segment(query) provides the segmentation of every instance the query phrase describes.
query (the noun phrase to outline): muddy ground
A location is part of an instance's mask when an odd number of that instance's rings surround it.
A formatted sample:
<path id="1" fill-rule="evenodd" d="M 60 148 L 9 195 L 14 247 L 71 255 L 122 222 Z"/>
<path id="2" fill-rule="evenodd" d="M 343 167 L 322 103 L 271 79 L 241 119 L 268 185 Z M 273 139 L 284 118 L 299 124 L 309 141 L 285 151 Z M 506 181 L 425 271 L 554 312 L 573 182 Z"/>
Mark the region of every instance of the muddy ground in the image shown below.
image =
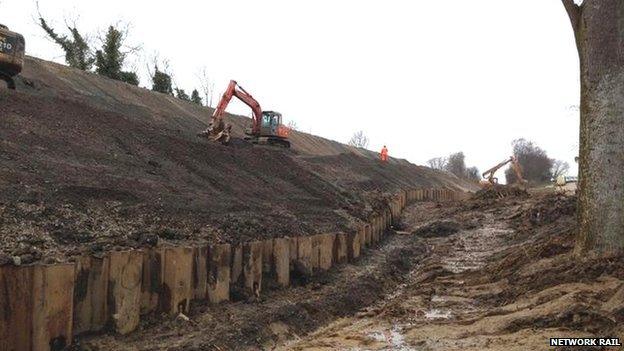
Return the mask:
<path id="1" fill-rule="evenodd" d="M 337 318 L 351 316 L 364 307 L 371 305 L 383 298 L 385 294 L 398 286 L 405 278 L 410 269 L 426 255 L 425 247 L 414 243 L 419 238 L 403 236 L 393 236 L 381 245 L 365 251 L 364 256 L 354 264 L 343 264 L 322 275 L 302 280 L 294 279 L 294 286 L 287 289 L 264 291 L 259 300 L 230 302 L 216 306 L 202 303 L 192 305 L 188 321 L 163 315 L 151 315 L 147 321 L 142 321 L 139 330 L 126 337 L 115 336 L 111 334 L 81 337 L 72 350 L 247 350 L 272 349 L 282 343 L 298 338 Z"/>
<path id="2" fill-rule="evenodd" d="M 230 303 L 218 306 L 195 305 L 188 321 L 160 316 L 142 324 L 141 330 L 126 338 L 107 334 L 79 339 L 78 350 L 362 350 L 547 350 L 549 337 L 588 336 L 624 336 L 624 256 L 606 257 L 577 257 L 572 254 L 575 223 L 575 198 L 550 192 L 530 194 L 521 192 L 501 198 L 485 193 L 467 201 L 452 204 L 420 203 L 406 208 L 400 230 L 354 265 L 339 266 L 326 275 L 292 289 L 268 292 L 260 301 Z"/>
<path id="3" fill-rule="evenodd" d="M 426 204 L 410 207 L 405 214 L 405 222 L 411 234 L 421 236 L 430 253 L 410 274 L 408 282 L 360 315 L 341 319 L 300 340 L 286 345 L 281 349 L 308 350 L 547 350 L 550 337 L 588 336 L 603 337 L 615 336 L 624 337 L 624 256 L 608 257 L 575 257 L 572 253 L 575 229 L 575 198 L 552 193 L 526 194 L 521 192 L 501 199 L 489 192 L 474 199 L 450 208 Z"/>

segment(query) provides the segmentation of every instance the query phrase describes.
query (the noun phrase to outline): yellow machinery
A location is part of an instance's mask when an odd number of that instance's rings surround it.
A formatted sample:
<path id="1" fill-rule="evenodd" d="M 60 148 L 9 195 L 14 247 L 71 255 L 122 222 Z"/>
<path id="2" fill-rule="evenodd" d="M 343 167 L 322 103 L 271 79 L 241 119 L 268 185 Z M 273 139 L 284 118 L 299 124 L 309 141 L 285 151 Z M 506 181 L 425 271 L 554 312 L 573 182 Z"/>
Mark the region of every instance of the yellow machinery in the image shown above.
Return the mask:
<path id="1" fill-rule="evenodd" d="M 15 89 L 15 84 L 13 77 L 19 74 L 22 70 L 24 60 L 25 48 L 25 41 L 22 35 L 11 31 L 5 26 L 0 24 L 0 79 L 6 81 L 9 89 Z"/>
<path id="2" fill-rule="evenodd" d="M 516 175 L 517 183 L 522 184 L 528 182 L 523 178 L 522 171 L 520 164 L 515 156 L 511 156 L 510 158 L 498 164 L 490 169 L 486 171 L 482 174 L 484 180 L 481 181 L 481 185 L 485 187 L 494 185 L 498 183 L 498 178 L 494 175 L 499 169 L 510 163 Z"/>

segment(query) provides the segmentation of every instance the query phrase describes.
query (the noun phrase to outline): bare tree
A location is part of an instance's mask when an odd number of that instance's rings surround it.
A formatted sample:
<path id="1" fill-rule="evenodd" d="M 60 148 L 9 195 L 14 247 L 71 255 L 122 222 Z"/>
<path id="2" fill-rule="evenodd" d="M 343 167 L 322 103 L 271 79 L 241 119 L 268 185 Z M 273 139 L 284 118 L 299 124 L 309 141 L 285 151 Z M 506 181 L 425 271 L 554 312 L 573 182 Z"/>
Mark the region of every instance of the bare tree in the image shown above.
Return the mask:
<path id="1" fill-rule="evenodd" d="M 569 170 L 569 166 L 568 162 L 560 160 L 553 160 L 552 163 L 551 172 L 551 176 L 556 179 L 558 177 L 562 175 L 566 175 Z"/>
<path id="2" fill-rule="evenodd" d="M 532 142 L 521 138 L 522 139 L 517 139 L 512 142 L 513 150 L 513 154 L 517 159 L 521 167 L 523 177 L 528 181 L 536 183 L 542 183 L 550 180 L 552 164 L 553 160 L 549 158 L 545 150 L 536 145 Z M 517 182 L 517 178 L 516 174 L 512 168 L 508 168 L 505 173 L 506 179 L 508 184 L 512 184 Z"/>
<path id="3" fill-rule="evenodd" d="M 452 153 L 447 159 L 445 169 L 449 172 L 457 176 L 458 177 L 462 178 L 466 177 L 466 172 L 465 157 L 463 152 Z"/>
<path id="4" fill-rule="evenodd" d="M 196 75 L 198 80 L 199 80 L 200 88 L 204 96 L 204 100 L 207 107 L 212 107 L 213 103 L 213 100 L 215 92 L 215 86 L 214 82 L 210 77 L 207 71 L 206 67 L 202 67 Z"/>
<path id="5" fill-rule="evenodd" d="M 466 179 L 477 182 L 479 182 L 481 178 L 478 168 L 473 166 L 466 169 Z"/>
<path id="6" fill-rule="evenodd" d="M 448 160 L 446 157 L 438 157 L 428 160 L 427 163 L 431 169 L 444 170 L 446 167 Z"/>
<path id="7" fill-rule="evenodd" d="M 87 71 L 91 70 L 96 59 L 89 38 L 77 28 L 76 20 L 71 21 L 65 20 L 65 25 L 69 34 L 59 34 L 42 15 L 39 6 L 38 2 L 35 2 L 38 15 L 37 24 L 46 34 L 48 38 L 56 44 L 60 46 L 65 53 L 65 62 L 71 67 Z"/>
<path id="8" fill-rule="evenodd" d="M 471 167 L 467 168 L 465 164 L 465 155 L 461 152 L 457 152 L 452 154 L 447 157 L 439 157 L 433 158 L 427 161 L 430 168 L 440 170 L 444 170 L 453 174 L 460 178 L 461 178 L 473 181 L 479 181 L 480 179 L 479 171 L 477 167 Z"/>
<path id="9" fill-rule="evenodd" d="M 157 52 L 155 52 L 149 56 L 146 56 L 146 63 L 147 71 L 150 77 L 153 77 L 155 67 L 159 67 L 159 70 L 168 74 L 172 76 L 170 68 L 170 63 L 168 59 L 164 58 L 164 59 L 160 58 L 160 54 Z"/>
<path id="10" fill-rule="evenodd" d="M 363 131 L 359 131 L 354 133 L 350 140 L 349 139 L 348 145 L 357 147 L 362 148 L 367 148 L 369 143 L 369 139 L 368 138 L 364 133 Z"/>
<path id="11" fill-rule="evenodd" d="M 291 120 L 287 123 L 287 126 L 290 130 L 299 131 L 299 128 L 296 122 L 297 121 Z"/>
<path id="12" fill-rule="evenodd" d="M 580 60 L 581 83 L 579 173 L 579 229 L 575 252 L 579 254 L 589 250 L 596 250 L 601 252 L 624 251 L 624 167 L 624 154 L 621 149 L 624 138 L 624 90 L 624 52 L 621 48 L 624 41 L 624 32 L 621 27 L 624 20 L 624 0 L 585 0 L 579 6 L 572 0 L 562 0 L 572 26 Z"/>
<path id="13" fill-rule="evenodd" d="M 152 83 L 152 90 L 166 94 L 173 95 L 173 75 L 170 70 L 169 60 L 165 59 L 160 59 L 158 53 L 154 53 L 151 59 L 148 60 L 147 67 L 147 71 L 149 75 L 150 79 Z"/>

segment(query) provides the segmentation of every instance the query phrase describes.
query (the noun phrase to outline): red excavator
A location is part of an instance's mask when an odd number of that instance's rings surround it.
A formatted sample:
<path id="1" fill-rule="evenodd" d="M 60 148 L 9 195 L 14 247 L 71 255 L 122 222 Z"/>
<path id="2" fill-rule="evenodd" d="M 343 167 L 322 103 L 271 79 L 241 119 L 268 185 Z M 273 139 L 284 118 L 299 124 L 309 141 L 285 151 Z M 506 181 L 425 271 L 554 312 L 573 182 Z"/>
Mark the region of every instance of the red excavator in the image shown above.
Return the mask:
<path id="1" fill-rule="evenodd" d="M 218 105 L 214 112 L 210 123 L 207 129 L 199 134 L 199 135 L 221 143 L 226 145 L 230 142 L 232 125 L 225 123 L 224 118 L 225 111 L 233 96 L 236 97 L 252 109 L 252 124 L 245 132 L 245 139 L 255 144 L 265 144 L 285 147 L 289 149 L 290 143 L 288 140 L 289 129 L 282 124 L 282 115 L 274 111 L 262 111 L 259 103 L 243 88 L 236 81 L 231 80 Z"/>
<path id="2" fill-rule="evenodd" d="M 523 184 L 527 182 L 522 175 L 522 170 L 520 164 L 515 156 L 510 156 L 510 158 L 500 163 L 488 170 L 483 173 L 482 175 L 484 179 L 480 182 L 483 187 L 492 186 L 498 184 L 498 178 L 494 175 L 499 169 L 510 163 L 516 175 L 517 180 L 515 181 L 519 184 Z"/>

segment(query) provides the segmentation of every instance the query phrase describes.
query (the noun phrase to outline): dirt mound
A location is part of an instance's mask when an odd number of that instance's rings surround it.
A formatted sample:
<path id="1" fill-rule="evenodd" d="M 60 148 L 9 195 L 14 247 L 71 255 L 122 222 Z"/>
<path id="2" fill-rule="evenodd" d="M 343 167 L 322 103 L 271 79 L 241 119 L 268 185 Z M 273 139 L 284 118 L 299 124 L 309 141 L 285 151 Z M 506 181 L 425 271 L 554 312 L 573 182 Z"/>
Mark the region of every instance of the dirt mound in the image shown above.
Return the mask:
<path id="1" fill-rule="evenodd" d="M 624 307 L 624 301 L 607 304 L 618 299 L 616 288 L 624 285 L 624 254 L 604 256 L 589 254 L 579 257 L 573 253 L 576 230 L 576 197 L 553 193 L 538 195 L 522 205 L 522 209 L 510 219 L 510 225 L 518 229 L 516 240 L 521 240 L 521 244 L 513 245 L 492 256 L 492 260 L 481 270 L 472 274 L 466 281 L 467 285 L 491 284 L 497 287 L 493 293 L 481 294 L 479 298 L 481 304 L 496 306 L 488 315 L 493 316 L 515 313 L 516 319 L 500 318 L 505 321 L 500 327 L 502 331 L 513 333 L 525 329 L 565 328 L 572 331 L 588 332 L 598 336 L 608 334 L 624 321 L 624 316 L 620 312 Z M 521 306 L 529 310 L 515 311 Z M 511 207 L 507 208 L 512 211 L 517 211 Z"/>
<path id="2" fill-rule="evenodd" d="M 493 185 L 478 191 L 474 194 L 473 198 L 477 200 L 488 200 L 505 198 L 509 197 L 522 198 L 526 198 L 530 196 L 527 191 L 516 186 L 502 185 Z"/>
<path id="3" fill-rule="evenodd" d="M 570 235 L 542 240 L 505 252 L 500 256 L 508 256 L 490 264 L 475 281 L 482 282 L 485 276 L 503 283 L 501 289 L 494 294 L 481 295 L 480 303 L 496 306 L 489 315 L 505 314 L 510 313 L 510 306 L 522 306 L 532 312 L 518 313 L 519 317 L 503 324 L 501 329 L 512 333 L 522 329 L 549 328 L 566 328 L 566 330 L 591 333 L 596 336 L 609 334 L 624 322 L 624 302 L 617 295 L 617 288 L 624 286 L 624 255 L 575 257 L 572 253 L 573 241 Z"/>
<path id="4" fill-rule="evenodd" d="M 444 237 L 449 236 L 458 232 L 461 228 L 460 224 L 454 221 L 445 220 L 443 221 L 436 221 L 426 225 L 420 227 L 411 233 L 421 237 L 427 238 L 436 237 Z"/>
<path id="5" fill-rule="evenodd" d="M 533 225 L 542 225 L 554 222 L 563 217 L 571 216 L 575 215 L 577 207 L 577 202 L 578 200 L 576 196 L 570 196 L 562 194 L 550 194 L 542 198 L 538 203 L 534 204 L 530 209 L 524 212 L 523 217 L 524 222 L 527 222 Z"/>
<path id="6" fill-rule="evenodd" d="M 517 267 L 529 264 L 536 261 L 570 253 L 573 249 L 576 224 L 575 214 L 577 197 L 551 193 L 533 197 L 529 202 L 524 202 L 519 209 L 513 210 L 515 214 L 507 216 L 512 226 L 517 229 L 516 240 L 525 243 L 518 247 L 514 247 L 503 251 L 494 257 L 500 258 L 487 267 L 496 277 L 504 277 L 516 271 Z M 527 239 L 532 244 L 526 245 Z"/>

